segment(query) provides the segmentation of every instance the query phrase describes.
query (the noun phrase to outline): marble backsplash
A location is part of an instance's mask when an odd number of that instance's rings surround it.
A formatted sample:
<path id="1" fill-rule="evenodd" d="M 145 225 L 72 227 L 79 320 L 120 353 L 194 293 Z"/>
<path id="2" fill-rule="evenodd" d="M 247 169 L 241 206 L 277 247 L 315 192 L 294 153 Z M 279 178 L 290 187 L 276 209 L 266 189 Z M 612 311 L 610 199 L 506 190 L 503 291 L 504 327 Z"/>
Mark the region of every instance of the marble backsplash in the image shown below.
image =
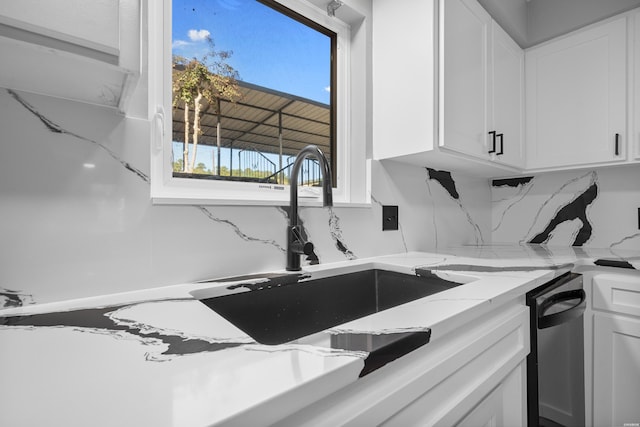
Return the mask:
<path id="1" fill-rule="evenodd" d="M 283 269 L 285 265 L 287 211 L 284 207 L 181 206 L 153 205 L 150 200 L 149 181 L 149 121 L 118 116 L 101 108 L 35 95 L 0 89 L 0 124 L 2 142 L 0 154 L 0 308 L 123 292 L 213 278 Z M 372 162 L 371 208 L 301 208 L 300 215 L 305 232 L 313 243 L 320 263 L 410 251 L 426 251 L 450 245 L 489 243 L 491 236 L 491 183 L 447 172 L 398 164 Z M 399 231 L 382 231 L 382 204 L 399 206 Z"/>
<path id="2" fill-rule="evenodd" d="M 552 246 L 580 246 L 585 247 L 640 250 L 639 210 L 640 206 L 640 165 L 629 165 L 610 168 L 557 172 L 512 179 L 496 180 L 492 181 L 492 243 L 540 243 Z"/>

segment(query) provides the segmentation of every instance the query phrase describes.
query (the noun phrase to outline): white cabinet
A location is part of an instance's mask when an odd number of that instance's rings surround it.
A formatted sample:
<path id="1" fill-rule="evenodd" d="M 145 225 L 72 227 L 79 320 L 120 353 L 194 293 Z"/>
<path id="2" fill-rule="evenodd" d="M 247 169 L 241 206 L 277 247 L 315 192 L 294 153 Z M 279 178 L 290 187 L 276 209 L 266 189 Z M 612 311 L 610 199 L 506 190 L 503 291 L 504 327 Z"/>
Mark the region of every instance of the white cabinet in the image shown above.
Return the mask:
<path id="1" fill-rule="evenodd" d="M 635 159 L 640 161 L 640 9 L 634 13 L 633 18 L 634 35 L 633 40 L 633 56 L 634 60 L 632 76 L 633 76 L 632 84 L 634 85 L 634 94 L 632 107 L 631 111 L 634 112 L 633 117 L 630 145 L 632 147 Z"/>
<path id="2" fill-rule="evenodd" d="M 439 138 L 440 145 L 448 149 L 480 158 L 488 159 L 487 136 L 487 114 L 489 107 L 489 52 L 488 45 L 492 21 L 490 15 L 474 0 L 448 0 L 441 3 L 443 24 L 440 45 L 440 110 L 441 116 Z"/>
<path id="3" fill-rule="evenodd" d="M 93 0 L 89 3 L 85 0 L 59 0 L 53 1 L 31 0 L 7 0 L 0 3 L 0 22 L 8 26 L 55 39 L 116 56 L 119 50 L 119 0 Z"/>
<path id="4" fill-rule="evenodd" d="M 571 34 L 530 49 L 526 53 L 526 102 L 527 120 L 526 125 L 527 169 L 538 169 L 619 162 L 626 159 L 627 69 L 627 17 L 623 15 L 612 20 Z"/>
<path id="5" fill-rule="evenodd" d="M 467 173 L 488 176 L 517 172 L 522 165 L 523 77 L 523 52 L 498 26 L 476 0 L 404 0 L 391 2 L 374 2 L 373 53 L 373 118 L 374 158 L 398 160 L 419 165 L 463 170 Z M 495 141 L 490 131 L 502 134 Z"/>
<path id="6" fill-rule="evenodd" d="M 525 359 L 529 351 L 529 312 L 526 306 L 515 302 L 507 304 L 439 336 L 437 331 L 433 331 L 432 342 L 404 356 L 327 397 L 275 424 L 279 426 L 294 426 L 298 427 L 323 425 L 400 427 L 432 425 L 445 426 L 458 425 L 480 425 L 493 419 L 504 421 L 497 425 L 520 426 L 526 425 L 526 376 Z"/>
<path id="7" fill-rule="evenodd" d="M 637 423 L 640 418 L 640 408 L 638 404 L 640 397 L 640 319 L 597 313 L 594 317 L 594 377 L 593 381 L 594 391 L 594 401 L 593 405 L 594 425 L 622 426 L 631 423 Z"/>
<path id="8" fill-rule="evenodd" d="M 625 274 L 614 274 L 608 273 L 596 274 L 593 279 L 593 307 L 596 311 L 593 318 L 593 425 L 621 426 L 640 422 L 640 407 L 638 403 L 640 395 L 640 272 Z"/>
<path id="9" fill-rule="evenodd" d="M 445 148 L 481 159 L 493 161 L 516 167 L 522 167 L 523 120 L 524 54 L 522 50 L 475 0 L 443 1 L 444 28 L 441 33 L 440 92 L 440 145 Z"/>
<path id="10" fill-rule="evenodd" d="M 491 60 L 492 79 L 490 83 L 492 97 L 490 105 L 490 130 L 502 136 L 497 140 L 496 154 L 492 154 L 492 160 L 506 164 L 522 168 L 525 162 L 524 153 L 524 122 L 525 118 L 524 105 L 524 52 L 499 25 L 492 23 L 492 49 Z"/>
<path id="11" fill-rule="evenodd" d="M 10 0 L 0 2 L 0 48 L 4 58 L 0 73 L 0 86 L 7 88 L 113 107 L 124 112 L 131 92 L 139 76 L 141 68 L 140 44 L 141 40 L 141 5 L 139 0 L 97 0 L 89 2 L 81 0 L 58 0 L 54 1 L 30 0 Z"/>
<path id="12" fill-rule="evenodd" d="M 522 398 L 522 392 L 524 385 L 523 380 L 526 368 L 524 361 L 513 371 L 487 396 L 468 414 L 459 422 L 455 425 L 458 427 L 484 427 L 515 426 L 524 425 L 524 421 L 521 416 L 525 411 Z"/>

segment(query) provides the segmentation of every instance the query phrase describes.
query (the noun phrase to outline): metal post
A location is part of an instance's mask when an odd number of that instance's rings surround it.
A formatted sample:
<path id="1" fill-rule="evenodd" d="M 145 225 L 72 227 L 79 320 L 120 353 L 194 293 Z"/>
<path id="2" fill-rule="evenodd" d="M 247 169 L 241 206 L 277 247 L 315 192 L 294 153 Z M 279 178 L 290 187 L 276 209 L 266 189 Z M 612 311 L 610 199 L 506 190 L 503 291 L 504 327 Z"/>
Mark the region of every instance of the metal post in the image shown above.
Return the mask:
<path id="1" fill-rule="evenodd" d="M 230 167 L 229 176 L 233 176 L 233 155 L 232 157 L 233 151 L 233 140 L 230 144 Z"/>
<path id="2" fill-rule="evenodd" d="M 220 100 L 218 97 L 217 102 L 217 125 L 216 129 L 217 149 L 217 175 L 220 176 L 221 172 L 220 162 L 221 160 L 221 117 L 220 104 Z"/>
<path id="3" fill-rule="evenodd" d="M 280 178 L 280 184 L 284 184 L 284 172 L 282 171 L 283 165 L 282 167 L 283 145 L 282 123 L 282 112 L 281 109 L 278 113 L 279 129 L 279 168 L 281 177 Z"/>

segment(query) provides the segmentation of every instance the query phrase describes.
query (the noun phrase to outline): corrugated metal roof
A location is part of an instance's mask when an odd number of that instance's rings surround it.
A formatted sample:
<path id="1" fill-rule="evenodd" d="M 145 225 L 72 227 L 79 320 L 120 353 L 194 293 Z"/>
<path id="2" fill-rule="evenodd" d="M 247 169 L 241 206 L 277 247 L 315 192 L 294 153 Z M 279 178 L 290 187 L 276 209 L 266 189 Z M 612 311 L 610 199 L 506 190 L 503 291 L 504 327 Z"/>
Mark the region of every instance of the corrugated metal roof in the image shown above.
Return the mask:
<path id="1" fill-rule="evenodd" d="M 238 81 L 242 98 L 235 103 L 224 101 L 220 103 L 221 146 L 236 149 L 253 149 L 268 153 L 279 153 L 279 114 L 282 116 L 283 155 L 296 155 L 300 149 L 310 144 L 316 144 L 329 158 L 331 151 L 330 132 L 331 126 L 330 122 L 331 114 L 329 105 L 251 84 Z M 205 108 L 201 118 L 201 134 L 199 144 L 217 146 L 216 131 L 218 117 L 213 108 Z M 184 142 L 184 108 L 178 107 L 173 109 L 173 141 Z"/>

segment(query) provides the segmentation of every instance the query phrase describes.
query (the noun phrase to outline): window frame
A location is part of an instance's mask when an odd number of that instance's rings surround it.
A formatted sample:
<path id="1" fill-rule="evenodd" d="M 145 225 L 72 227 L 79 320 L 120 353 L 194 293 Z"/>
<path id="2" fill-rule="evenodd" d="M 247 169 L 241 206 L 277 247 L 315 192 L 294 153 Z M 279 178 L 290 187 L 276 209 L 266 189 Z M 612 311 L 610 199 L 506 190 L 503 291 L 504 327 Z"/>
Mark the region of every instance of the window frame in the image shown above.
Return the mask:
<path id="1" fill-rule="evenodd" d="M 149 2 L 149 116 L 151 123 L 151 197 L 153 204 L 241 205 L 284 205 L 289 203 L 289 186 L 246 182 L 176 178 L 172 177 L 172 125 L 171 120 L 172 96 L 171 87 L 172 83 L 171 64 L 172 51 L 171 0 Z M 334 205 L 359 206 L 370 204 L 370 167 L 366 154 L 366 129 L 355 129 L 352 125 L 352 113 L 356 108 L 366 109 L 366 96 L 361 89 L 354 91 L 351 72 L 353 35 L 349 24 L 335 17 L 329 17 L 325 11 L 303 0 L 274 0 L 279 4 L 337 34 L 337 65 L 334 85 L 337 89 L 334 100 L 336 141 L 334 150 L 336 170 L 332 171 L 334 175 Z M 322 202 L 319 189 L 310 187 L 299 187 L 300 205 L 320 206 Z M 360 50 L 366 43 L 359 42 Z M 357 142 L 363 145 L 359 148 Z"/>

